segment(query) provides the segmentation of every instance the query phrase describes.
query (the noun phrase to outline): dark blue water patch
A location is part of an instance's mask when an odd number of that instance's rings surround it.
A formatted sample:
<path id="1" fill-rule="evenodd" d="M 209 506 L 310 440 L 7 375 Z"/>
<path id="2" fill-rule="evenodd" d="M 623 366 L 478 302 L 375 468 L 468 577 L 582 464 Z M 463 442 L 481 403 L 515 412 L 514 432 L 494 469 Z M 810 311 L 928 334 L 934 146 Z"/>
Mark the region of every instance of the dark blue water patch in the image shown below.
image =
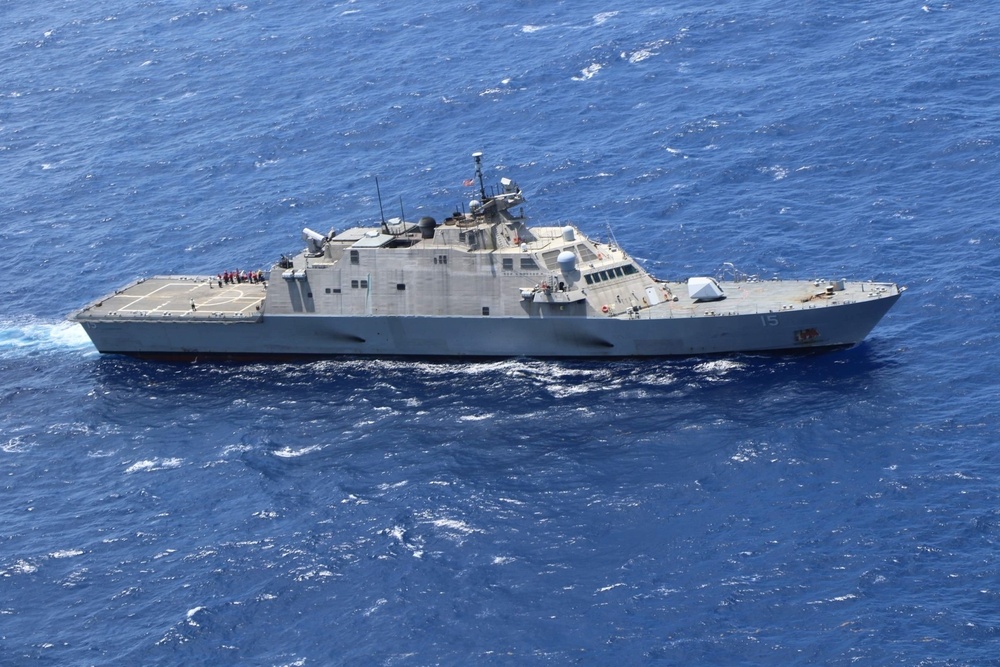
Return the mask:
<path id="1" fill-rule="evenodd" d="M 994 19 L 950 4 L 889 2 L 855 11 L 794 5 L 535 6 L 339 4 L 176 7 L 97 5 L 3 9 L 0 234 L 7 261 L 0 270 L 0 449 L 5 479 L 0 561 L 4 656 L 14 664 L 508 664 L 582 663 L 992 664 L 996 632 L 997 457 L 995 292 L 997 177 Z M 535 224 L 574 223 L 591 236 L 609 236 L 664 279 L 713 274 L 727 262 L 761 277 L 887 278 L 911 288 L 861 347 L 824 354 L 614 362 L 333 360 L 291 364 L 160 364 L 99 355 L 64 314 L 137 276 L 264 265 L 296 247 L 302 226 L 324 230 L 378 220 L 373 176 L 410 210 L 437 216 L 463 204 L 473 150 L 485 151 L 487 170 L 519 181 Z"/>

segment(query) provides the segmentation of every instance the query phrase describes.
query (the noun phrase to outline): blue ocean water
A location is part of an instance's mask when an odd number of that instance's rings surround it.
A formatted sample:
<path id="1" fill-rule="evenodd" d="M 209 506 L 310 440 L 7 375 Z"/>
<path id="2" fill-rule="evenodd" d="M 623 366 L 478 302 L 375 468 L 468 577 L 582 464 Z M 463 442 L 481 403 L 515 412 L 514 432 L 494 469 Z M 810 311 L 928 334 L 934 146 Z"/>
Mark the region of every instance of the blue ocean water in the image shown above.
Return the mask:
<path id="1" fill-rule="evenodd" d="M 1000 631 L 1000 435 L 998 393 L 1000 26 L 994 11 L 973 3 L 902 1 L 826 3 L 743 0 L 610 3 L 449 0 L 415 4 L 354 0 L 311 2 L 9 2 L 0 3 L 0 466 L 0 665 L 766 664 L 995 665 Z M 484 150 L 487 174 L 517 179 L 536 223 L 572 222 L 594 237 L 608 233 L 664 279 L 715 273 L 726 261 L 763 276 L 879 278 L 910 288 L 866 342 L 853 349 L 806 357 L 756 355 L 615 363 L 514 360 L 480 363 L 337 360 L 291 365 L 159 364 L 98 355 L 67 312 L 138 276 L 264 266 L 298 246 L 301 227 L 323 229 L 377 219 L 374 175 L 388 199 L 436 216 L 462 202 L 473 151 Z"/>

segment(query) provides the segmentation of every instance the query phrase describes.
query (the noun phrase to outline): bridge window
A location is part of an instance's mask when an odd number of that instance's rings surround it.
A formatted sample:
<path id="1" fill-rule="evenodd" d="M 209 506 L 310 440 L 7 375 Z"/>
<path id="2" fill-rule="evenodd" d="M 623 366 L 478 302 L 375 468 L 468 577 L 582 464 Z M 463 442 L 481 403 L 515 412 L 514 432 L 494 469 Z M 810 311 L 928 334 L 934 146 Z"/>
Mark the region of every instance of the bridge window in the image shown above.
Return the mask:
<path id="1" fill-rule="evenodd" d="M 503 270 L 513 270 L 513 258 L 503 258 L 502 262 L 502 266 Z"/>

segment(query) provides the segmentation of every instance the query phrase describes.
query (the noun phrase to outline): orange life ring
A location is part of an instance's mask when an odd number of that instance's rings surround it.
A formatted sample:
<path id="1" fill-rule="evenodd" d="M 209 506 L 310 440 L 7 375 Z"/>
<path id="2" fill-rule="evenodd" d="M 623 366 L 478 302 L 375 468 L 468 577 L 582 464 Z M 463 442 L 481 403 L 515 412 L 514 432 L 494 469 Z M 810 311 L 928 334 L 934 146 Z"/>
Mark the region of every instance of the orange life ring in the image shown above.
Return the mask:
<path id="1" fill-rule="evenodd" d="M 603 305 L 601 310 L 602 310 L 603 313 L 607 313 L 609 312 L 609 308 L 608 305 Z"/>

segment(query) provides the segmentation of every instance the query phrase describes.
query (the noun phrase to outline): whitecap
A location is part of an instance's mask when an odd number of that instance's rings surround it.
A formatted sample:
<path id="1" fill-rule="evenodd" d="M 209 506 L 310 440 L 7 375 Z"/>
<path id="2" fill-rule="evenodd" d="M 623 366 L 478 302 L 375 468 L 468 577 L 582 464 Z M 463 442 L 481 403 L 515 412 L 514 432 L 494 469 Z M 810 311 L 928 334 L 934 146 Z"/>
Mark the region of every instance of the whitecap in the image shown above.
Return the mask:
<path id="1" fill-rule="evenodd" d="M 179 458 L 168 458 L 164 459 L 157 458 L 153 459 L 139 461 L 134 463 L 125 470 L 126 475 L 139 472 L 150 472 L 162 470 L 179 468 L 182 464 L 183 460 Z"/>
<path id="2" fill-rule="evenodd" d="M 58 559 L 67 558 L 83 555 L 84 551 L 77 549 L 66 549 L 68 550 L 63 550 L 52 552 L 49 555 L 50 558 Z"/>
<path id="3" fill-rule="evenodd" d="M 844 595 L 835 597 L 824 600 L 820 600 L 810 601 L 805 604 L 809 605 L 817 605 L 830 603 L 837 602 L 842 602 L 858 598 L 856 594 L 846 594 Z"/>
<path id="4" fill-rule="evenodd" d="M 388 600 L 385 598 L 380 598 L 374 602 L 376 603 L 362 614 L 367 617 L 374 613 L 381 607 L 388 603 Z"/>
<path id="5" fill-rule="evenodd" d="M 205 609 L 202 605 L 188 610 L 186 614 L 187 623 L 191 626 L 195 627 L 199 627 L 199 624 L 193 618 L 200 612 Z"/>
<path id="6" fill-rule="evenodd" d="M 585 81 L 590 79 L 598 73 L 603 67 L 597 63 L 592 63 L 582 70 L 580 76 L 572 77 L 572 80 L 577 81 Z"/>
<path id="7" fill-rule="evenodd" d="M 482 421 L 490 419 L 494 417 L 495 413 L 487 413 L 479 415 L 464 415 L 459 417 L 459 421 Z"/>
<path id="8" fill-rule="evenodd" d="M 621 582 L 613 584 L 597 589 L 596 593 L 600 593 L 609 591 L 619 587 L 623 587 L 626 585 Z"/>
<path id="9" fill-rule="evenodd" d="M 19 559 L 8 569 L 4 570 L 0 570 L 0 577 L 9 576 L 13 574 L 32 574 L 38 570 L 37 566 L 23 559 Z"/>
<path id="10" fill-rule="evenodd" d="M 430 523 L 436 527 L 453 531 L 465 535 L 484 532 L 483 530 L 474 528 L 462 521 L 454 519 L 441 518 L 431 520 Z"/>
<path id="11" fill-rule="evenodd" d="M 24 453 L 31 447 L 25 443 L 21 436 L 16 436 L 16 437 L 9 439 L 5 445 L 0 445 L 0 450 L 9 454 Z"/>
<path id="12" fill-rule="evenodd" d="M 294 449 L 287 447 L 272 452 L 273 455 L 282 458 L 296 458 L 320 449 L 320 445 L 312 445 L 314 446 L 309 446 L 298 449 Z"/>
<path id="13" fill-rule="evenodd" d="M 628 58 L 628 62 L 632 64 L 638 63 L 650 58 L 658 54 L 655 52 L 645 49 L 641 49 L 631 54 Z"/>

